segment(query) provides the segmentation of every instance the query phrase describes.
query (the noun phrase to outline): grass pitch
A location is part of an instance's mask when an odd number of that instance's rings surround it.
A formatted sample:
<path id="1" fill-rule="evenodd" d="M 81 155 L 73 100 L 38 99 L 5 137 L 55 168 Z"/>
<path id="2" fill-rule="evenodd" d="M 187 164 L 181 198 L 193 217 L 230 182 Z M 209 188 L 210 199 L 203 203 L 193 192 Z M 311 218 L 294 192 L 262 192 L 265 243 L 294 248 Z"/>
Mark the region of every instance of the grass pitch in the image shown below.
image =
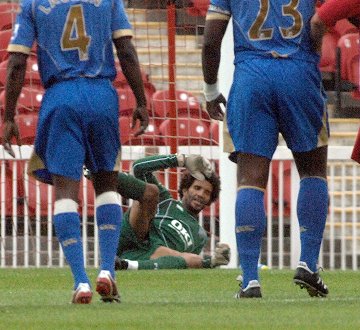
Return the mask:
<path id="1" fill-rule="evenodd" d="M 236 300 L 232 298 L 239 288 L 235 279 L 239 272 L 235 270 L 185 270 L 122 272 L 118 273 L 118 281 L 122 299 L 121 304 L 105 304 L 100 302 L 96 293 L 91 305 L 73 305 L 69 303 L 71 298 L 72 280 L 69 269 L 42 269 L 0 269 L 0 329 L 148 329 L 311 329 L 360 329 L 360 274 L 356 272 L 327 271 L 321 274 L 324 280 L 328 284 L 330 293 L 327 298 L 310 298 L 305 289 L 301 290 L 292 283 L 293 271 L 261 271 L 261 278 L 263 299 Z M 89 273 L 94 283 L 97 273 L 93 268 Z"/>

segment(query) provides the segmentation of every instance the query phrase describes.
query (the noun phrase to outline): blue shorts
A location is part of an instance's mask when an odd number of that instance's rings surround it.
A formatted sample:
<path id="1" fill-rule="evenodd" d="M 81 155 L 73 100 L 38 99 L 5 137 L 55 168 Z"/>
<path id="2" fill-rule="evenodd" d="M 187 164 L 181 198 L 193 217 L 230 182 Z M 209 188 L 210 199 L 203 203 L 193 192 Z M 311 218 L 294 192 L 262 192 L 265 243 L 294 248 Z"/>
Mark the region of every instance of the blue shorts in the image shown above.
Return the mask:
<path id="1" fill-rule="evenodd" d="M 34 173 L 42 181 L 51 183 L 51 174 L 59 175 L 76 180 L 81 180 L 83 164 L 92 172 L 116 170 L 120 159 L 120 143 L 118 117 L 118 96 L 108 79 L 93 79 L 79 78 L 57 83 L 46 90 L 41 106 L 35 143 L 35 153 L 41 160 L 45 168 Z"/>
<path id="2" fill-rule="evenodd" d="M 292 59 L 266 59 L 262 58 L 245 61 L 237 64 L 235 70 L 233 83 L 230 91 L 226 115 L 229 132 L 236 152 L 248 153 L 266 157 L 271 159 L 277 147 L 279 132 L 283 135 L 289 149 L 295 152 L 306 152 L 328 143 L 329 131 L 328 117 L 326 107 L 326 95 L 322 86 L 321 76 L 316 64 Z"/>

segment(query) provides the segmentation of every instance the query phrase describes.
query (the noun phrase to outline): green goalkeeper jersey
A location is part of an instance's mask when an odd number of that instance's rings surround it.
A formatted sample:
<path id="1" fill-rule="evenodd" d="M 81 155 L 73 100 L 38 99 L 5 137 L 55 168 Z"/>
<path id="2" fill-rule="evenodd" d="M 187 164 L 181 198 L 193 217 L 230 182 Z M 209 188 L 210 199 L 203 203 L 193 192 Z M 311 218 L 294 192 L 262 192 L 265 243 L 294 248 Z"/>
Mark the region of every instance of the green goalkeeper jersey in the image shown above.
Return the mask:
<path id="1" fill-rule="evenodd" d="M 153 172 L 162 169 L 176 167 L 178 166 L 176 155 L 169 155 L 165 156 L 153 156 L 141 159 L 135 162 L 133 168 L 136 177 L 146 182 L 156 184 L 160 191 L 160 199 L 157 212 L 151 224 L 148 237 L 146 241 L 138 242 L 128 222 L 128 218 L 129 210 L 124 215 L 123 224 L 118 253 L 120 257 L 136 260 L 149 258 L 158 246 L 165 246 L 180 252 L 200 253 L 207 241 L 207 235 L 205 230 L 199 225 L 198 220 L 185 209 L 180 201 L 173 199 L 169 191 L 162 185 L 161 185 L 153 174 Z"/>

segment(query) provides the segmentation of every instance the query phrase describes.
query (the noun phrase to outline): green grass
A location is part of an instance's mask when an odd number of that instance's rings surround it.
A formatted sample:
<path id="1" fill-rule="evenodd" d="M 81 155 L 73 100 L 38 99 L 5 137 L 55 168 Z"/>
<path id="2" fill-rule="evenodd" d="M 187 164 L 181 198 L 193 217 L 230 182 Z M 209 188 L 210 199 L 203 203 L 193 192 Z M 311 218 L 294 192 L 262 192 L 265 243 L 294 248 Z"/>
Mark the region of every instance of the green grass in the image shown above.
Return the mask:
<path id="1" fill-rule="evenodd" d="M 292 284 L 293 271 L 262 271 L 261 276 L 263 299 L 250 299 L 236 300 L 232 297 L 239 287 L 235 279 L 239 272 L 235 270 L 195 270 L 122 272 L 118 274 L 118 282 L 122 297 L 122 304 L 102 304 L 96 294 L 91 305 L 70 305 L 72 279 L 68 268 L 64 269 L 0 269 L 0 329 L 175 329 L 360 329 L 360 274 L 356 272 L 325 272 L 321 274 L 329 287 L 330 293 L 327 298 L 310 298 L 305 290 L 301 290 Z M 93 269 L 88 272 L 94 281 L 97 272 Z"/>

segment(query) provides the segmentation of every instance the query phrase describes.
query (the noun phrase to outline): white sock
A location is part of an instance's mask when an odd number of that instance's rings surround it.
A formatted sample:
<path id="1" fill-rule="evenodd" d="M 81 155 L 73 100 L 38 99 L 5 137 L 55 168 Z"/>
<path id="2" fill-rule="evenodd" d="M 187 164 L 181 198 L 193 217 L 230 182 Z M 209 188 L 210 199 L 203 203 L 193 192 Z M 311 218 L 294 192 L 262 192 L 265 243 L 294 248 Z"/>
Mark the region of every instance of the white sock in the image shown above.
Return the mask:
<path id="1" fill-rule="evenodd" d="M 138 270 L 138 261 L 136 261 L 125 259 L 128 263 L 128 268 L 126 269 L 131 270 Z"/>

